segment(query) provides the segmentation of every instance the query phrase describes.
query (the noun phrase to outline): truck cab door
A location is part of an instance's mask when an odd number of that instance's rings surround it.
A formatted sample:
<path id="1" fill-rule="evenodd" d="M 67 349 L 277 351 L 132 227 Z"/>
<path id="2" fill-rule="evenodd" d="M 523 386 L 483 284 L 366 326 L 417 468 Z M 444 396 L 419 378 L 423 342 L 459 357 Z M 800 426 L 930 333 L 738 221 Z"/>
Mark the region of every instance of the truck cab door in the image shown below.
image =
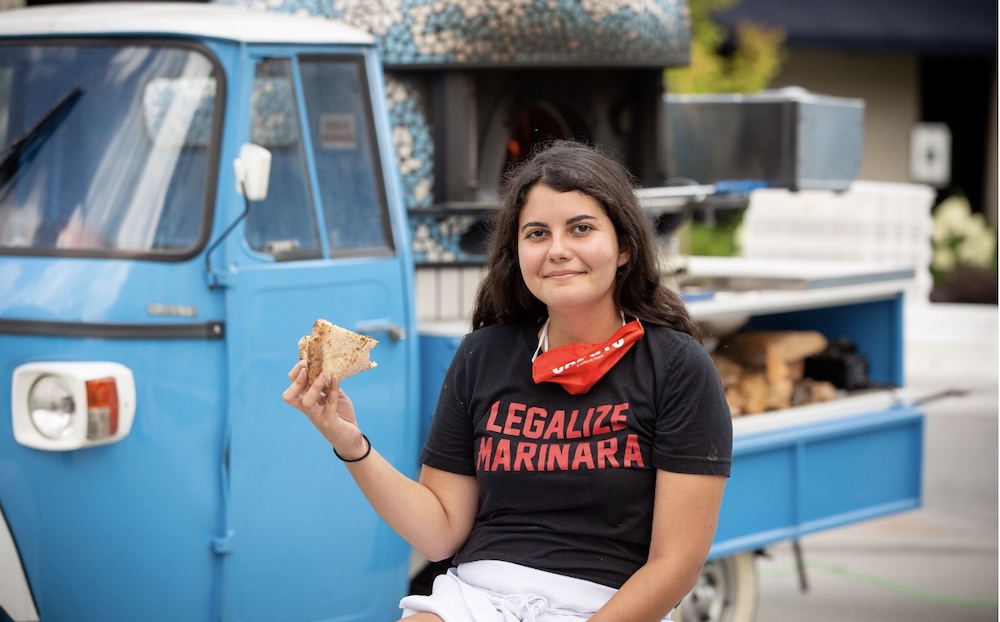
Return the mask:
<path id="1" fill-rule="evenodd" d="M 227 527 L 218 552 L 224 556 L 223 618 L 251 620 L 308 619 L 369 620 L 394 619 L 408 580 L 409 548 L 374 513 L 329 445 L 304 416 L 281 401 L 290 370 L 298 359 L 297 342 L 319 317 L 380 341 L 371 354 L 378 367 L 345 380 L 342 386 L 353 401 L 360 426 L 379 452 L 407 474 L 417 470 L 416 347 L 411 261 L 403 227 L 404 215 L 395 180 L 395 159 L 385 119 L 381 72 L 369 50 L 362 52 L 301 55 L 275 53 L 253 57 L 253 86 L 240 96 L 250 111 L 249 140 L 271 151 L 272 161 L 267 199 L 252 203 L 244 224 L 225 240 L 225 264 L 213 255 L 226 297 L 230 403 L 227 458 L 223 466 L 227 488 Z M 242 211 L 242 198 L 233 192 L 232 215 Z"/>

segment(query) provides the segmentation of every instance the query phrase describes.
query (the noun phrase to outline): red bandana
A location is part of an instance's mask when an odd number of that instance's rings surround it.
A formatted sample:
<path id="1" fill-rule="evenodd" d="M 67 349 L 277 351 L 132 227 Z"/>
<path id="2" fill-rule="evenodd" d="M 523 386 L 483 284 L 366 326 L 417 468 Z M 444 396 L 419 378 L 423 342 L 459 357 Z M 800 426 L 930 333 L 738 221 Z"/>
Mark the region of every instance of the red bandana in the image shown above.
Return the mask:
<path id="1" fill-rule="evenodd" d="M 554 382 L 564 387 L 568 393 L 576 395 L 588 392 L 622 357 L 645 332 L 638 319 L 623 325 L 608 341 L 601 343 L 576 343 L 548 350 L 533 359 L 532 376 L 535 383 Z M 543 333 L 547 332 L 547 324 L 543 329 Z M 543 334 L 542 339 L 547 337 Z"/>

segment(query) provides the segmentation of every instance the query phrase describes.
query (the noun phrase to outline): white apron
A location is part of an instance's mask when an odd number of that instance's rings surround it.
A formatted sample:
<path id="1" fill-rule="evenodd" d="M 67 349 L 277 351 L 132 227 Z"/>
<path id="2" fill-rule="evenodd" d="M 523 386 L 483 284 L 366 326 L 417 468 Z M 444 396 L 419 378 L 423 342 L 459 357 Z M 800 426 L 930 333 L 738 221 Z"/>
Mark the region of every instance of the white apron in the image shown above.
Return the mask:
<path id="1" fill-rule="evenodd" d="M 586 621 L 617 592 L 614 588 L 584 580 L 539 570 L 507 562 L 484 560 L 461 564 L 436 577 L 431 596 L 409 595 L 400 601 L 404 617 L 418 613 L 434 613 L 447 622 L 571 622 Z M 669 622 L 669 613 L 663 620 Z"/>

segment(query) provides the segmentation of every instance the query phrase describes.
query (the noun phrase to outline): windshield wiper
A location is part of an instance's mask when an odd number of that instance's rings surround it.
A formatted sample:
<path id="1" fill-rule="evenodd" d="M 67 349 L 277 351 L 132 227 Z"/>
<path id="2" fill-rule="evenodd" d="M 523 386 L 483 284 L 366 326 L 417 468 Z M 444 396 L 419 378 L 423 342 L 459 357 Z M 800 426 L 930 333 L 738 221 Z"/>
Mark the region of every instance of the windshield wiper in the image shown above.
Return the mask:
<path id="1" fill-rule="evenodd" d="M 29 163 L 41 146 L 45 142 L 68 115 L 84 92 L 79 85 L 74 87 L 53 106 L 26 131 L 12 142 L 0 155 L 0 187 L 4 186 L 16 173 L 22 164 Z"/>

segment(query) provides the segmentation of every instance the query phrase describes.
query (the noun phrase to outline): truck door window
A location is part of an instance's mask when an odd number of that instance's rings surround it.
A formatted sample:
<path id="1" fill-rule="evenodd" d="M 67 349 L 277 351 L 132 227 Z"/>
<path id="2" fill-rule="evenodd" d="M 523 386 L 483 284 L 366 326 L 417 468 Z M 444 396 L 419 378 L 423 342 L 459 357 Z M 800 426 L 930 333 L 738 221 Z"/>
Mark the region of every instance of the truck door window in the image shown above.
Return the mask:
<path id="1" fill-rule="evenodd" d="M 394 252 L 383 177 L 380 163 L 368 86 L 362 57 L 304 56 L 299 61 L 313 156 L 315 161 L 321 202 L 327 237 L 332 256 L 389 255 Z"/>
<path id="2" fill-rule="evenodd" d="M 321 257 L 321 249 L 310 187 L 301 128 L 295 94 L 290 59 L 263 59 L 256 67 L 252 97 L 251 142 L 266 148 L 271 152 L 272 160 L 267 198 L 252 207 L 247 217 L 246 236 L 251 248 L 273 256 L 277 259 L 298 259 Z"/>
<path id="3" fill-rule="evenodd" d="M 216 156 L 216 109 L 224 89 L 212 59 L 194 46 L 173 46 L 126 41 L 91 44 L 48 40 L 0 45 L 0 253 L 93 256 L 124 256 L 174 260 L 192 256 L 207 236 L 207 203 L 214 190 L 215 178 L 209 171 Z"/>

